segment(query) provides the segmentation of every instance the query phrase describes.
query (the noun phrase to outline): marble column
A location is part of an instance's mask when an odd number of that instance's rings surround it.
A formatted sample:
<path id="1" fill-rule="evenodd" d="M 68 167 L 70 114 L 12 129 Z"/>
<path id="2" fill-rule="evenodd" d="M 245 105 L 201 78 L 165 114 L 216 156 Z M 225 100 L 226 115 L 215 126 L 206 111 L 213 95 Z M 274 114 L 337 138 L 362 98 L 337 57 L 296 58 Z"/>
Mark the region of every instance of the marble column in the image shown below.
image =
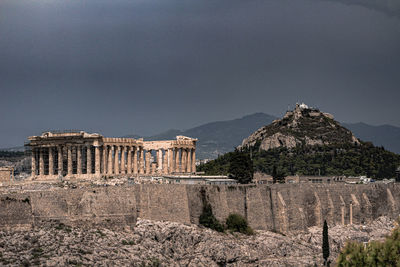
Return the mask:
<path id="1" fill-rule="evenodd" d="M 187 156 L 186 167 L 186 171 L 187 173 L 191 173 L 191 149 L 187 149 Z"/>
<path id="2" fill-rule="evenodd" d="M 113 156 L 112 158 L 113 152 L 113 146 L 109 146 L 108 149 L 108 163 L 107 172 L 109 175 L 113 174 L 113 160 L 112 162 Z"/>
<path id="3" fill-rule="evenodd" d="M 114 174 L 119 175 L 120 173 L 120 164 L 119 157 L 121 149 L 120 145 L 116 146 L 114 159 Z"/>
<path id="4" fill-rule="evenodd" d="M 180 172 L 180 154 L 179 152 L 180 148 L 175 148 L 175 172 L 178 173 Z"/>
<path id="5" fill-rule="evenodd" d="M 92 174 L 92 155 L 91 146 L 89 146 L 91 145 L 87 146 L 87 175 Z"/>
<path id="6" fill-rule="evenodd" d="M 121 167 L 120 165 L 121 174 L 125 174 L 125 146 L 122 146 L 121 149 L 121 159 L 120 163 Z"/>
<path id="7" fill-rule="evenodd" d="M 34 148 L 32 148 L 31 161 L 31 176 L 36 176 L 36 149 Z"/>
<path id="8" fill-rule="evenodd" d="M 72 176 L 72 148 L 71 146 L 67 146 L 67 158 L 68 162 L 67 164 L 68 168 L 67 169 L 67 176 Z"/>
<path id="9" fill-rule="evenodd" d="M 82 146 L 77 146 L 77 171 L 77 175 L 81 175 L 82 173 Z"/>
<path id="10" fill-rule="evenodd" d="M 102 148 L 102 155 L 103 153 L 102 158 L 103 156 L 102 161 L 102 168 L 101 172 L 102 174 L 106 174 L 107 172 L 106 173 L 107 163 L 107 146 L 103 145 Z"/>
<path id="11" fill-rule="evenodd" d="M 54 175 L 54 155 L 53 148 L 51 147 L 48 148 L 49 152 L 49 175 Z"/>
<path id="12" fill-rule="evenodd" d="M 131 174 L 132 172 L 132 148 L 133 147 L 129 146 L 127 148 L 127 174 Z"/>
<path id="13" fill-rule="evenodd" d="M 193 147 L 192 152 L 192 161 L 191 159 L 192 166 L 191 171 L 192 173 L 196 173 L 196 156 L 195 151 L 196 151 Z"/>
<path id="14" fill-rule="evenodd" d="M 63 168 L 63 148 L 62 146 L 58 146 L 58 175 L 61 176 L 62 176 Z"/>
<path id="15" fill-rule="evenodd" d="M 162 149 L 159 149 L 157 155 L 157 163 L 158 161 L 157 168 L 158 172 L 161 173 L 163 166 L 163 153 Z"/>
<path id="16" fill-rule="evenodd" d="M 174 170 L 173 154 L 173 152 L 172 148 L 169 148 L 168 151 L 168 173 L 171 174 Z"/>
<path id="17" fill-rule="evenodd" d="M 43 148 L 39 148 L 39 175 L 42 176 L 44 175 L 44 167 Z"/>
<path id="18" fill-rule="evenodd" d="M 139 168 L 140 174 L 144 174 L 144 152 L 143 147 L 140 147 L 139 150 L 139 156 L 140 158 L 139 157 L 140 170 Z"/>
<path id="19" fill-rule="evenodd" d="M 99 146 L 95 146 L 95 173 L 96 175 L 100 175 L 100 148 Z"/>
<path id="20" fill-rule="evenodd" d="M 133 174 L 137 174 L 138 172 L 138 160 L 137 151 L 137 147 L 133 147 Z M 140 149 L 139 151 L 141 151 Z"/>
<path id="21" fill-rule="evenodd" d="M 151 154 L 151 150 L 147 150 L 146 152 L 145 159 L 146 164 L 145 169 L 146 167 L 146 173 L 147 175 L 150 174 L 151 169 L 150 162 Z"/>
<path id="22" fill-rule="evenodd" d="M 164 174 L 168 174 L 168 150 L 165 150 L 165 152 L 163 158 L 163 168 L 162 173 Z"/>
<path id="23" fill-rule="evenodd" d="M 183 149 L 182 150 L 181 165 L 181 169 L 180 169 L 182 173 L 185 173 L 186 172 L 186 168 L 187 152 L 185 148 Z"/>

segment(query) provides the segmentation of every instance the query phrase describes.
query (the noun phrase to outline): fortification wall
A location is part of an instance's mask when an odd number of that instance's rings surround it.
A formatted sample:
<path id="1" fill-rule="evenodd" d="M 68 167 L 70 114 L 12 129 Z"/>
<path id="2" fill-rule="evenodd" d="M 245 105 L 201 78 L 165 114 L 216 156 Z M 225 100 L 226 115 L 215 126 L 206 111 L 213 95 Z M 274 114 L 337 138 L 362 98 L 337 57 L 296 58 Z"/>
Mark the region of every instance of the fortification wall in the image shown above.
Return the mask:
<path id="1" fill-rule="evenodd" d="M 3 190 L 0 194 L 0 228 L 30 227 L 49 221 L 56 220 L 67 224 L 82 225 L 95 225 L 114 226 L 123 227 L 127 225 L 134 226 L 137 217 L 153 220 L 164 220 L 190 224 L 197 224 L 205 202 L 211 203 L 214 215 L 223 222 L 230 213 L 238 213 L 245 217 L 254 229 L 273 230 L 283 232 L 291 230 L 301 230 L 314 225 L 321 226 L 325 219 L 330 225 L 356 223 L 354 224 L 366 223 L 383 215 L 395 218 L 400 215 L 400 184 L 372 184 L 368 185 L 328 184 L 314 185 L 315 184 L 239 186 L 189 185 L 155 185 L 149 184 L 114 187 L 101 187 L 78 189 L 68 189 L 54 188 L 50 190 L 36 191 L 22 191 L 11 193 Z"/>
<path id="2" fill-rule="evenodd" d="M 100 225 L 114 227 L 135 226 L 137 217 L 137 210 L 135 198 L 131 198 L 134 194 L 134 188 L 126 188 L 110 187 L 108 188 L 73 189 L 66 190 L 61 188 L 43 191 L 36 191 L 5 193 L 0 194 L 0 228 L 27 228 L 44 223 L 55 221 L 71 225 L 91 226 L 96 225 Z"/>
<path id="3" fill-rule="evenodd" d="M 160 220 L 169 220 L 184 223 L 193 223 L 198 224 L 198 218 L 202 212 L 204 200 L 211 204 L 213 212 L 217 219 L 224 221 L 230 213 L 238 213 L 245 217 L 253 228 L 286 232 L 290 230 L 302 230 L 312 226 L 322 226 L 324 219 L 331 225 L 354 223 L 358 224 L 367 223 L 383 215 L 396 219 L 400 214 L 400 184 L 376 184 L 362 185 L 340 184 L 295 184 L 297 185 L 221 186 L 181 185 L 141 185 L 150 197 L 150 204 L 139 205 L 139 217 L 147 219 Z M 352 218 L 349 217 L 352 211 Z"/>

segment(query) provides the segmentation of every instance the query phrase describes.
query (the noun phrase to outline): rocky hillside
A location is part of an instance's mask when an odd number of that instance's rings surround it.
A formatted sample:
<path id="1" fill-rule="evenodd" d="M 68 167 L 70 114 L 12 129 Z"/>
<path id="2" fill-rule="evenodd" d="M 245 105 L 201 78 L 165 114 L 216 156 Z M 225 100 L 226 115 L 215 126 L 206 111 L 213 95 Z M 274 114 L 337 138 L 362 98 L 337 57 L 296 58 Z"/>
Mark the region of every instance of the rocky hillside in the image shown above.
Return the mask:
<path id="1" fill-rule="evenodd" d="M 287 112 L 283 118 L 273 121 L 272 124 L 262 127 L 247 138 L 243 140 L 241 147 L 248 147 L 258 145 L 263 150 L 267 150 L 280 147 L 293 148 L 299 145 L 306 145 L 310 146 L 317 145 L 348 144 L 359 144 L 359 140 L 347 129 L 340 125 L 331 114 L 322 112 L 317 109 L 311 108 L 304 104 L 297 104 L 295 110 Z"/>
<path id="2" fill-rule="evenodd" d="M 28 230 L 0 230 L 0 266 L 30 266 L 34 265 L 47 266 L 111 266 L 312 266 L 316 265 L 321 266 L 321 256 L 322 229 L 317 227 L 310 228 L 305 232 L 294 232 L 285 235 L 266 231 L 256 231 L 256 235 L 248 237 L 241 234 L 219 233 L 193 225 L 184 225 L 179 223 L 138 220 L 135 229 L 115 230 L 102 228 L 92 229 L 73 228 L 56 222 L 41 227 Z M 332 262 L 336 258 L 341 248 L 347 240 L 365 241 L 374 240 L 381 240 L 394 228 L 393 221 L 383 217 L 365 226 L 356 225 L 342 226 L 336 226 L 329 229 Z"/>

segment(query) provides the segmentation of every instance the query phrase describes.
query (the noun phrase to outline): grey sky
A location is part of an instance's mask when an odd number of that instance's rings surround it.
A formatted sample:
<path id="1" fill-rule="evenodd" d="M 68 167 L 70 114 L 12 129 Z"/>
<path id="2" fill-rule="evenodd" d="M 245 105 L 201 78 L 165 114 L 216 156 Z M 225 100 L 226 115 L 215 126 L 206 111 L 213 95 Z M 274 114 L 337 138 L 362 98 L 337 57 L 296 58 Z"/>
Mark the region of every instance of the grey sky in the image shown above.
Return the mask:
<path id="1" fill-rule="evenodd" d="M 379 1 L 369 0 L 362 6 L 356 4 L 361 1 L 293 0 L 201 0 L 197 1 L 185 0 L 85 0 L 81 1 L 53 0 L 0 0 L 0 147 L 19 145 L 30 135 L 49 129 L 81 129 L 100 132 L 108 136 L 131 134 L 149 135 L 171 128 L 186 129 L 206 122 L 236 118 L 254 112 L 262 112 L 280 116 L 286 111 L 288 105 L 301 101 L 333 114 L 341 121 L 400 125 L 400 15 L 400 6 L 392 1 L 379 6 Z"/>

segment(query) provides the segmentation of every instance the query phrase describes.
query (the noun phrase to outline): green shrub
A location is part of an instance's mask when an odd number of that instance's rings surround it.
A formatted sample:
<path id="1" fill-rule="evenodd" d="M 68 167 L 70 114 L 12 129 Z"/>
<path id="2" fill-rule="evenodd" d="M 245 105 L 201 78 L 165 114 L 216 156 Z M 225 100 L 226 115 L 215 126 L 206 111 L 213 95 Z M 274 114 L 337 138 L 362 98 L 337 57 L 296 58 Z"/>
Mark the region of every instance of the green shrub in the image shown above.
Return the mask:
<path id="1" fill-rule="evenodd" d="M 210 228 L 219 232 L 223 232 L 224 231 L 224 227 L 223 226 L 215 217 L 212 212 L 212 208 L 210 204 L 206 202 L 203 207 L 203 211 L 199 218 L 199 223 L 204 226 L 208 228 Z"/>
<path id="2" fill-rule="evenodd" d="M 253 229 L 249 226 L 247 220 L 242 216 L 238 214 L 230 214 L 226 220 L 226 225 L 227 229 L 232 230 L 230 231 L 238 232 L 249 235 L 253 235 L 254 233 Z"/>
<path id="3" fill-rule="evenodd" d="M 337 260 L 337 266 L 341 267 L 342 266 L 350 267 L 351 266 L 400 266 L 400 229 L 398 225 L 393 231 L 391 235 L 386 238 L 384 242 L 372 241 L 365 245 L 361 243 L 355 242 L 348 242 L 342 250 Z"/>

